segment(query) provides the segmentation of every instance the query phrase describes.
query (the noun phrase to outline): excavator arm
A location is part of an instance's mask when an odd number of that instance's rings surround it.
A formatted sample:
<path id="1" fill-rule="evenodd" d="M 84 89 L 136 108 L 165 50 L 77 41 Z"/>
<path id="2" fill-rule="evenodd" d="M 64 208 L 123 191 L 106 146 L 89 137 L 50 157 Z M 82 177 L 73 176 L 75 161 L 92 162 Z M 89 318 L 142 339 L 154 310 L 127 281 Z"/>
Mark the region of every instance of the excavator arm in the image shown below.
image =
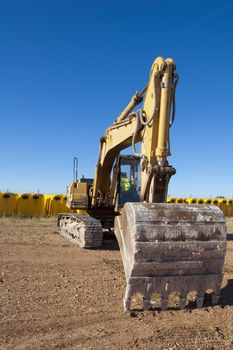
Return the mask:
<path id="1" fill-rule="evenodd" d="M 175 90 L 178 77 L 175 71 L 175 62 L 171 59 L 164 60 L 162 57 L 158 57 L 153 64 L 151 70 L 148 84 L 142 93 L 136 93 L 122 113 L 118 116 L 112 126 L 108 128 L 104 135 L 100 140 L 100 154 L 96 169 L 94 181 L 92 201 L 92 206 L 109 206 L 113 204 L 114 200 L 113 196 L 114 190 L 113 185 L 115 182 L 111 177 L 113 165 L 120 152 L 124 149 L 132 145 L 136 154 L 135 145 L 137 142 L 141 142 L 141 152 L 139 155 L 141 159 L 141 201 L 154 202 L 166 202 L 167 190 L 170 177 L 175 173 L 175 169 L 169 166 L 167 158 L 170 154 L 170 147 L 169 134 L 172 105 L 175 106 Z M 141 109 L 134 111 L 135 106 L 142 102 L 144 98 L 144 103 Z"/>

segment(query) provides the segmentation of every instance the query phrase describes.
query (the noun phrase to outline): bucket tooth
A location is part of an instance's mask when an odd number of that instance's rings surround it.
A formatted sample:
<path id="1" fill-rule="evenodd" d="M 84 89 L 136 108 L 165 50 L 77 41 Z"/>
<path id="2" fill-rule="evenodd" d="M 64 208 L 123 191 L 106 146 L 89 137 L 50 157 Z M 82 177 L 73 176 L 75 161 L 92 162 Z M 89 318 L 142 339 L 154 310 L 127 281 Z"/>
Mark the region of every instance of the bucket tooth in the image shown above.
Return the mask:
<path id="1" fill-rule="evenodd" d="M 147 295 L 150 295 L 153 287 L 153 284 L 150 282 L 147 283 L 147 287 L 146 291 Z"/>
<path id="2" fill-rule="evenodd" d="M 167 310 L 168 300 L 168 298 L 165 298 L 161 297 L 161 311 L 163 311 Z"/>
<path id="3" fill-rule="evenodd" d="M 212 303 L 213 305 L 217 305 L 219 301 L 220 297 L 220 290 L 219 285 L 216 285 L 214 289 L 213 290 L 212 297 L 211 295 Z"/>
<path id="4" fill-rule="evenodd" d="M 169 282 L 165 282 L 161 296 L 161 310 L 163 311 L 167 310 L 168 303 L 168 299 L 169 295 L 170 284 Z"/>
<path id="5" fill-rule="evenodd" d="M 198 295 L 196 298 L 196 305 L 198 309 L 202 307 L 203 305 L 204 299 L 204 295 Z"/>
<path id="6" fill-rule="evenodd" d="M 180 295 L 179 298 L 179 306 L 181 310 L 185 309 L 186 303 L 186 295 L 185 297 Z"/>
<path id="7" fill-rule="evenodd" d="M 204 299 L 204 292 L 209 289 L 213 289 L 213 304 L 218 299 L 223 276 L 222 272 L 226 249 L 226 226 L 223 214 L 218 207 L 209 205 L 162 203 L 151 204 L 145 203 L 126 203 L 120 216 L 115 217 L 115 232 L 121 252 L 126 278 L 126 291 L 124 301 L 124 310 L 130 310 L 132 296 L 138 293 L 143 296 L 143 309 L 148 309 L 150 305 L 150 299 L 153 294 L 161 294 L 161 310 L 167 309 L 168 295 L 176 291 L 180 296 L 179 304 L 181 309 L 185 308 L 187 293 L 197 290 L 197 307 L 201 307 Z"/>
<path id="8" fill-rule="evenodd" d="M 127 285 L 124 298 L 123 300 L 124 310 L 126 311 L 130 311 L 131 304 L 132 290 L 133 292 L 132 287 L 133 286 L 129 283 L 127 283 Z"/>
<path id="9" fill-rule="evenodd" d="M 131 299 L 125 299 L 124 297 L 123 302 L 124 310 L 126 311 L 130 311 L 131 307 Z"/>
<path id="10" fill-rule="evenodd" d="M 144 292 L 143 301 L 143 310 L 147 310 L 151 309 L 151 293 L 153 286 L 151 282 L 147 282 L 149 283 L 146 283 L 146 287 Z"/>
<path id="11" fill-rule="evenodd" d="M 217 305 L 219 301 L 220 297 L 220 294 L 217 294 L 213 293 L 211 299 L 212 297 L 212 303 L 213 305 Z"/>
<path id="12" fill-rule="evenodd" d="M 150 299 L 147 299 L 143 298 L 143 310 L 146 310 L 144 311 L 149 310 L 150 310 L 151 306 L 151 304 Z"/>

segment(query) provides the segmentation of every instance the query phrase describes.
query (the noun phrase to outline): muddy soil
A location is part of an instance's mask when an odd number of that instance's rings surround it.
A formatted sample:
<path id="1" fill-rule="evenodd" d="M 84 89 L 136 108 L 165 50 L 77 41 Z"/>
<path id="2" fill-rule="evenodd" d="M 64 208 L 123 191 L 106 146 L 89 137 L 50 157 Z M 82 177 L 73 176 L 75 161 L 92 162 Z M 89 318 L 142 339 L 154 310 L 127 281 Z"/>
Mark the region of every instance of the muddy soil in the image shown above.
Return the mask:
<path id="1" fill-rule="evenodd" d="M 221 349 L 233 349 L 233 218 L 228 220 L 228 240 L 227 253 L 224 270 L 224 278 L 219 305 L 211 307 L 207 299 L 203 308 L 199 310 L 193 308 L 182 311 L 173 308 L 165 312 L 156 311 L 152 312 L 127 314 L 123 312 L 122 303 L 125 287 L 125 282 L 123 268 L 117 244 L 113 239 L 106 240 L 101 250 L 82 250 L 57 234 L 55 230 L 56 224 L 56 219 L 40 219 L 42 220 L 0 218 L 0 349 L 101 349 L 204 349 L 208 350 Z"/>

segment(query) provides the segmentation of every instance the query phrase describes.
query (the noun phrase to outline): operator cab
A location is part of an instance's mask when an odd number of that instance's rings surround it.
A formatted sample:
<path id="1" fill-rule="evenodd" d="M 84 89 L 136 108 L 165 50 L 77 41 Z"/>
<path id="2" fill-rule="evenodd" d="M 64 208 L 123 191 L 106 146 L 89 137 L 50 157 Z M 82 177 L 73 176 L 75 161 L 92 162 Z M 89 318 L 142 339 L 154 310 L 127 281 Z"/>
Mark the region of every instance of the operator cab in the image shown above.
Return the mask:
<path id="1" fill-rule="evenodd" d="M 135 156 L 131 155 L 120 155 L 119 162 L 118 185 L 118 204 L 121 208 L 126 202 L 140 202 L 140 157 Z"/>

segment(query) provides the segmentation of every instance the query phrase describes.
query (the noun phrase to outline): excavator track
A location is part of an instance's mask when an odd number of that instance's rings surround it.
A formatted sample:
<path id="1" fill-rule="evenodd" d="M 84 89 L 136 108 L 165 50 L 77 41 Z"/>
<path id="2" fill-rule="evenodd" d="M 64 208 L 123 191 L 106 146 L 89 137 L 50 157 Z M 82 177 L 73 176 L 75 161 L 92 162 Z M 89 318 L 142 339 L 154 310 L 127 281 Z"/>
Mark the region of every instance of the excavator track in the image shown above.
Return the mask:
<path id="1" fill-rule="evenodd" d="M 82 248 L 97 248 L 101 246 L 103 241 L 103 232 L 101 224 L 99 221 L 89 216 L 80 214 L 69 214 L 65 213 L 63 214 L 59 214 L 58 219 L 58 229 L 59 233 L 70 240 L 78 245 Z"/>
<path id="2" fill-rule="evenodd" d="M 212 304 L 218 304 L 223 274 L 222 273 L 226 248 L 226 226 L 223 214 L 218 207 L 209 205 L 193 205 L 162 203 L 151 204 L 145 203 L 126 203 L 120 216 L 115 218 L 115 232 L 120 247 L 126 278 L 126 290 L 124 300 L 124 308 L 127 312 L 132 309 L 132 299 L 136 294 L 141 296 L 141 309 L 147 310 L 151 308 L 153 295 L 159 294 L 161 298 L 160 304 L 161 310 L 166 310 L 168 303 L 169 295 L 174 292 L 179 293 L 179 304 L 181 309 L 185 309 L 187 294 L 196 291 L 196 304 L 198 308 L 202 306 L 206 290 L 212 290 Z"/>

